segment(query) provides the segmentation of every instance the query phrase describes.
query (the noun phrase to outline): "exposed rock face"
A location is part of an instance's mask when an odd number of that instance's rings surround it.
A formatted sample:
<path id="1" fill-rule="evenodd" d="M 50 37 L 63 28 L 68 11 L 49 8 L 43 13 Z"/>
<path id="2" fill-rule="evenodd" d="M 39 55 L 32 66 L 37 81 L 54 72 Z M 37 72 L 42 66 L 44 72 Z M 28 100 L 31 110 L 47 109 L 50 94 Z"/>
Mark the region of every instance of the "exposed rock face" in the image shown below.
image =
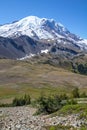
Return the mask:
<path id="1" fill-rule="evenodd" d="M 33 39 L 27 36 L 18 36 L 20 37 L 8 38 L 0 37 L 0 58 L 5 58 L 16 59 L 28 56 L 31 57 L 31 55 L 37 55 L 43 53 L 49 53 L 53 55 L 60 55 L 66 57 L 73 57 L 80 54 L 84 53 L 85 55 L 86 51 L 85 49 L 84 52 L 81 48 L 72 41 L 65 39 L 61 39 L 61 41 L 60 42 L 56 40 L 52 41 L 43 40 L 39 40 L 41 41 Z M 66 42 L 67 44 L 64 43 Z"/>
<path id="2" fill-rule="evenodd" d="M 50 45 L 49 43 L 45 45 L 43 44 L 45 43 L 34 40 L 27 36 L 19 36 L 21 37 L 11 38 L 13 39 L 9 38 L 6 38 L 0 37 L 0 57 L 3 58 L 7 58 L 14 59 L 21 58 L 27 55 L 33 54 L 37 54 L 41 53 L 41 49 L 42 50 L 48 49 Z"/>

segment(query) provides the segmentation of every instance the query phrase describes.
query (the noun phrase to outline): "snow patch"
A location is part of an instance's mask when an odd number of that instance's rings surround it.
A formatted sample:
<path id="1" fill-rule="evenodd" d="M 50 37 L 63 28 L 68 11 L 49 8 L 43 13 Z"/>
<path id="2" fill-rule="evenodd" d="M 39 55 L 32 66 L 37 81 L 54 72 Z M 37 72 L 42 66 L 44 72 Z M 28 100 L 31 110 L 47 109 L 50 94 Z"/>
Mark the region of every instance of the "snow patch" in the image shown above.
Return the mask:
<path id="1" fill-rule="evenodd" d="M 77 42 L 79 43 L 83 43 L 87 44 L 87 39 L 83 39 L 79 41 Z"/>
<path id="2" fill-rule="evenodd" d="M 24 60 L 35 56 L 36 55 L 31 53 L 30 55 L 27 55 L 21 58 L 17 58 L 17 60 Z"/>
<path id="3" fill-rule="evenodd" d="M 58 24 L 59 26 L 64 27 L 63 24 L 59 23 Z"/>
<path id="4" fill-rule="evenodd" d="M 84 39 L 83 42 L 84 43 L 87 45 L 87 39 Z"/>
<path id="5" fill-rule="evenodd" d="M 46 54 L 50 51 L 47 49 L 43 50 L 41 50 L 41 53 L 46 53 Z"/>

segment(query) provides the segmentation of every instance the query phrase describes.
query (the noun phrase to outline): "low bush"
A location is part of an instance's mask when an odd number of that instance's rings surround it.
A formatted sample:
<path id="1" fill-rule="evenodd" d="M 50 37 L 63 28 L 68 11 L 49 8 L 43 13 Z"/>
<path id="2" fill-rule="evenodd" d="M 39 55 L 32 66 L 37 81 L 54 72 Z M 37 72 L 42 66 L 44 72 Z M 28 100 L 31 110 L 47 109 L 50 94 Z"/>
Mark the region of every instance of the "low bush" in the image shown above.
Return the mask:
<path id="1" fill-rule="evenodd" d="M 7 104 L 9 103 L 3 104 L 5 103 L 0 103 L 0 107 L 11 107 L 13 105 L 11 104 Z"/>
<path id="2" fill-rule="evenodd" d="M 46 113 L 50 114 L 57 111 L 58 110 L 63 106 L 62 99 L 61 100 L 60 96 L 57 95 L 53 96 L 46 97 L 42 95 L 42 97 L 41 95 L 37 101 L 39 106 L 38 107 L 38 114 L 41 113 Z"/>
<path id="3" fill-rule="evenodd" d="M 75 98 L 79 98 L 80 97 L 79 90 L 76 86 L 75 90 L 74 88 L 72 92 L 72 97 Z"/>
<path id="4" fill-rule="evenodd" d="M 31 103 L 31 99 L 30 96 L 25 94 L 23 97 L 19 98 L 14 98 L 12 104 L 12 106 L 20 106 L 27 105 Z"/>
<path id="5" fill-rule="evenodd" d="M 66 101 L 66 104 L 69 105 L 73 105 L 77 104 L 77 101 L 73 99 L 70 99 Z"/>

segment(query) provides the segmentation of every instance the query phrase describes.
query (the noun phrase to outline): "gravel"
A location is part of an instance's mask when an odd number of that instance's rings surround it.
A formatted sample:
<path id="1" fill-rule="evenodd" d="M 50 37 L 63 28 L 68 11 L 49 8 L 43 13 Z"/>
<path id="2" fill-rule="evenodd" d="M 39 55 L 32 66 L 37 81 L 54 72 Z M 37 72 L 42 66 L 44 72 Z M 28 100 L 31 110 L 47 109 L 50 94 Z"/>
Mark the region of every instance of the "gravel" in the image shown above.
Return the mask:
<path id="1" fill-rule="evenodd" d="M 54 125 L 62 124 L 60 125 L 66 126 L 68 125 L 77 128 L 81 127 L 81 125 L 86 124 L 87 124 L 87 122 L 84 118 L 84 120 L 78 118 L 79 114 L 77 114 L 69 115 L 65 117 L 61 116 L 62 117 L 57 116 L 50 118 L 49 115 L 42 115 L 34 116 L 33 114 L 35 113 L 36 109 L 34 108 L 32 108 L 28 106 L 24 106 L 22 107 L 14 107 L 4 108 L 0 108 L 0 130 L 47 130 L 43 127 L 45 126 Z"/>

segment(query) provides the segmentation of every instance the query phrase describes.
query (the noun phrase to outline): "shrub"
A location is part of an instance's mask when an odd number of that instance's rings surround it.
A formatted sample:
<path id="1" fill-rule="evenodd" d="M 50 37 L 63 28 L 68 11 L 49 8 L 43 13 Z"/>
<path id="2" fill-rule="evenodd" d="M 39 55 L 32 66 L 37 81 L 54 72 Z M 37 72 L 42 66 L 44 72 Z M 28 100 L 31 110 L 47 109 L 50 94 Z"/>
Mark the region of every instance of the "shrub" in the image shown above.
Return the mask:
<path id="1" fill-rule="evenodd" d="M 27 105 L 31 103 L 31 99 L 30 96 L 25 94 L 23 97 L 19 98 L 14 98 L 12 104 L 14 106 L 20 106 Z"/>
<path id="2" fill-rule="evenodd" d="M 31 99 L 30 96 L 25 94 L 24 96 L 25 104 L 26 105 L 30 104 L 31 103 Z"/>
<path id="3" fill-rule="evenodd" d="M 5 103 L 7 104 L 0 103 L 0 107 L 11 107 L 13 105 L 11 104 Z"/>
<path id="4" fill-rule="evenodd" d="M 72 94 L 73 98 L 79 98 L 80 97 L 79 90 L 80 89 L 76 88 L 72 91 Z"/>
<path id="5" fill-rule="evenodd" d="M 55 95 L 57 96 L 52 96 L 46 97 L 42 95 L 42 96 L 39 97 L 38 102 L 39 106 L 38 111 L 39 113 L 43 112 L 41 113 L 48 113 L 49 114 L 54 112 L 58 110 L 62 107 L 62 102 L 61 104 L 62 101 L 59 96 Z"/>
<path id="6" fill-rule="evenodd" d="M 61 94 L 60 97 L 61 100 L 67 100 L 68 98 L 68 96 L 64 93 L 65 94 Z"/>
<path id="7" fill-rule="evenodd" d="M 69 105 L 73 105 L 77 104 L 77 101 L 73 99 L 67 100 L 67 103 L 65 104 Z"/>
<path id="8" fill-rule="evenodd" d="M 84 92 L 82 93 L 81 93 L 80 97 L 83 98 L 87 98 L 87 96 L 85 92 Z"/>
<path id="9" fill-rule="evenodd" d="M 83 74 L 87 74 L 87 65 L 85 64 L 86 65 L 81 64 L 80 63 L 77 67 L 79 73 Z"/>

